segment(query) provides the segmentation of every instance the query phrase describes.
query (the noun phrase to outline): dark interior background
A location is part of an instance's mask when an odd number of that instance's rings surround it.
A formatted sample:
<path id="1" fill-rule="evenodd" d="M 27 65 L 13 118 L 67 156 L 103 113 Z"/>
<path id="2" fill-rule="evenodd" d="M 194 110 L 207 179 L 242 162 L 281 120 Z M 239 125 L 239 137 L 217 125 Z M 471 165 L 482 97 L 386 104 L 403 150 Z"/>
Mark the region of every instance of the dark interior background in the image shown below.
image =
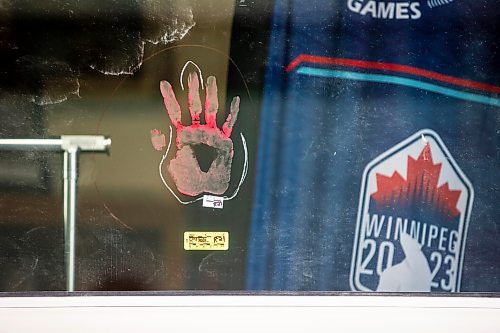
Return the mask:
<path id="1" fill-rule="evenodd" d="M 250 217 L 260 98 L 267 52 L 267 27 L 270 23 L 272 1 L 161 1 L 157 0 L 97 1 L 78 1 L 64 0 L 44 2 L 10 0 L 0 3 L 0 55 L 2 74 L 0 78 L 0 138 L 47 138 L 67 134 L 100 134 L 110 136 L 113 142 L 109 154 L 81 154 L 77 210 L 77 290 L 236 290 L 244 288 L 247 240 Z M 220 109 L 218 120 L 219 127 L 225 119 L 232 96 L 241 96 L 240 114 L 232 135 L 235 151 L 229 193 L 234 190 L 241 175 L 243 156 L 239 132 L 246 136 L 250 157 L 249 175 L 235 200 L 226 202 L 223 210 L 203 208 L 200 203 L 182 207 L 164 187 L 158 174 L 158 165 L 162 154 L 153 149 L 150 142 L 150 130 L 157 128 L 168 135 L 170 125 L 158 87 L 159 80 L 170 81 L 187 118 L 187 92 L 180 90 L 179 77 L 182 68 L 189 59 L 201 68 L 204 78 L 214 74 L 218 81 Z M 1 152 L 0 157 L 0 291 L 52 291 L 65 289 L 62 199 L 62 153 Z M 229 231 L 231 240 L 229 251 L 183 251 L 183 233 L 188 230 L 211 231 Z M 188 66 L 186 73 L 196 68 Z"/>

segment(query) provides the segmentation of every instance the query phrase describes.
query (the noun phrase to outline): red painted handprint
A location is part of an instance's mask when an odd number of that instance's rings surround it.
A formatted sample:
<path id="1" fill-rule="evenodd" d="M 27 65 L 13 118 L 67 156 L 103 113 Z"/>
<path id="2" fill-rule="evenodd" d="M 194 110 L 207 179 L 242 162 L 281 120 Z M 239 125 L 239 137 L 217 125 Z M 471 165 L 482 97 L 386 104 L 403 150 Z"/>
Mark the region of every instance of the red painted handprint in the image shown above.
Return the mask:
<path id="1" fill-rule="evenodd" d="M 233 127 L 237 119 L 240 101 L 239 97 L 234 97 L 231 103 L 230 112 L 221 130 L 217 127 L 216 120 L 218 108 L 217 86 L 215 76 L 208 77 L 206 84 L 205 110 L 204 114 L 205 124 L 201 124 L 200 119 L 202 108 L 199 92 L 199 80 L 196 72 L 188 75 L 188 108 L 191 116 L 192 124 L 188 126 L 181 125 L 181 110 L 170 83 L 166 81 L 160 81 L 160 89 L 168 115 L 177 132 L 176 139 L 176 145 L 177 149 L 175 157 L 169 163 L 168 170 L 177 187 L 178 191 L 189 196 L 195 196 L 205 192 L 220 195 L 226 191 L 229 185 L 232 161 L 234 152 L 233 143 L 230 138 Z M 206 145 L 215 149 L 215 157 L 207 172 L 202 171 L 197 160 L 193 148 L 197 145 Z M 160 133 L 154 131 L 152 141 L 156 149 L 161 151 L 164 140 L 159 139 Z"/>

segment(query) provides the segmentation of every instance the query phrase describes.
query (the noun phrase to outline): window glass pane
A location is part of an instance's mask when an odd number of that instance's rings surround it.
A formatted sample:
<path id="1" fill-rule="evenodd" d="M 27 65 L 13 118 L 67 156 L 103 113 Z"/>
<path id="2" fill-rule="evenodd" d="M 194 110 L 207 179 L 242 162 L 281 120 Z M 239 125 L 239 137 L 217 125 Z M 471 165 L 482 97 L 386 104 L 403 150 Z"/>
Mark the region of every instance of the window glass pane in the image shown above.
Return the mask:
<path id="1" fill-rule="evenodd" d="M 498 183 L 500 83 L 498 53 L 498 4 L 494 1 L 315 0 L 309 3 L 287 0 L 265 1 L 161 1 L 153 0 L 36 2 L 9 0 L 1 3 L 0 34 L 1 79 L 0 113 L 0 291 L 77 290 L 200 290 L 492 292 L 500 291 Z M 15 142 L 10 139 L 40 139 Z"/>

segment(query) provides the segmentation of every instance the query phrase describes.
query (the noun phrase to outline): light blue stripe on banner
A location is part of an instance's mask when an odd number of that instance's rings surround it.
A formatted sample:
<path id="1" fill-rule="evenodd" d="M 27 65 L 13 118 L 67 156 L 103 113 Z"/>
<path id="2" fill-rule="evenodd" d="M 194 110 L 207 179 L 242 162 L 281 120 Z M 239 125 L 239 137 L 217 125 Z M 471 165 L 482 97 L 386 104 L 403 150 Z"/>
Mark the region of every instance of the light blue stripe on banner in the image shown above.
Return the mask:
<path id="1" fill-rule="evenodd" d="M 492 97 L 471 93 L 461 91 L 444 87 L 429 83 L 407 78 L 395 76 L 344 71 L 307 67 L 301 67 L 296 71 L 300 74 L 321 77 L 339 78 L 353 80 L 386 83 L 400 85 L 429 91 L 456 98 L 494 106 L 500 107 L 500 99 Z"/>

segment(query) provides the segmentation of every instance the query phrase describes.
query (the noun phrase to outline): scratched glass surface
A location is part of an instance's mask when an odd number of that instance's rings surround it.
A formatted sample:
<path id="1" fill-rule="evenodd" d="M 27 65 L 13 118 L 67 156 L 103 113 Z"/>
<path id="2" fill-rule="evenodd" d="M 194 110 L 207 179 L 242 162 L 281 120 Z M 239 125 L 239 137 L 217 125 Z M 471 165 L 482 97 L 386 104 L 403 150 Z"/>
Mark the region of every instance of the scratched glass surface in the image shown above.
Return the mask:
<path id="1" fill-rule="evenodd" d="M 64 159 L 62 151 L 41 151 L 29 147 L 17 152 L 2 146 L 1 139 L 52 139 L 67 135 L 101 135 L 112 140 L 108 151 L 86 151 L 80 145 L 77 165 L 74 291 L 203 290 L 489 292 L 500 292 L 500 212 L 498 206 L 500 72 L 497 4 L 492 1 L 315 0 L 309 2 L 286 0 L 168 0 L 56 1 L 0 0 L 0 292 L 68 290 L 68 241 L 65 220 Z M 75 139 L 68 146 L 89 144 Z"/>

